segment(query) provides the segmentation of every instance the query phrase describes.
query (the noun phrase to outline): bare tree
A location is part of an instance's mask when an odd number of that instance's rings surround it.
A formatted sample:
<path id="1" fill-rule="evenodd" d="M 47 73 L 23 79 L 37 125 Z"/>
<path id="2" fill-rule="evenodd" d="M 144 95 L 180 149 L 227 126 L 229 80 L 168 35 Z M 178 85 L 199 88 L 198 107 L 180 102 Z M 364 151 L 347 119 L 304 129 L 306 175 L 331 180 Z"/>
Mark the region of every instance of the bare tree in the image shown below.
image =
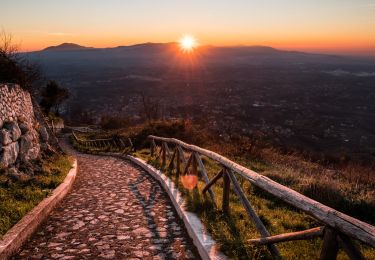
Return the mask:
<path id="1" fill-rule="evenodd" d="M 9 57 L 10 58 L 16 58 L 19 47 L 15 44 L 13 42 L 13 38 L 11 34 L 7 34 L 3 28 L 0 33 L 0 55 Z"/>
<path id="2" fill-rule="evenodd" d="M 20 54 L 18 45 L 14 44 L 13 38 L 11 34 L 7 34 L 3 29 L 0 33 L 0 82 L 16 83 L 27 89 L 31 92 L 35 92 L 35 87 L 32 85 L 41 78 L 41 71 L 39 66 L 33 63 L 26 59 L 24 55 Z"/>

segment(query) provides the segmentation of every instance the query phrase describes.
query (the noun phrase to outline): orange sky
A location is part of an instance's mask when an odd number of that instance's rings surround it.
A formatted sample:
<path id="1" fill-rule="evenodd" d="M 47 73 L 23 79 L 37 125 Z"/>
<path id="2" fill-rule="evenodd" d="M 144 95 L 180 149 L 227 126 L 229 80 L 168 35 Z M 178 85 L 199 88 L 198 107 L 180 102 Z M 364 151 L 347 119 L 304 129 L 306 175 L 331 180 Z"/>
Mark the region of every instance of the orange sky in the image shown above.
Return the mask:
<path id="1" fill-rule="evenodd" d="M 66 42 L 70 42 L 93 47 L 109 47 L 147 42 L 166 42 L 177 41 L 182 35 L 187 33 L 195 36 L 201 44 L 218 45 L 266 45 L 282 49 L 347 54 L 375 55 L 375 0 L 316 0 L 312 1 L 288 0 L 266 0 L 262 1 L 246 0 L 227 1 L 223 0 L 158 1 L 140 0 L 134 1 L 112 0 L 67 0 L 63 1 L 25 0 L 2 0 L 0 4 L 0 26 L 7 32 L 12 34 L 23 50 L 36 50 Z"/>

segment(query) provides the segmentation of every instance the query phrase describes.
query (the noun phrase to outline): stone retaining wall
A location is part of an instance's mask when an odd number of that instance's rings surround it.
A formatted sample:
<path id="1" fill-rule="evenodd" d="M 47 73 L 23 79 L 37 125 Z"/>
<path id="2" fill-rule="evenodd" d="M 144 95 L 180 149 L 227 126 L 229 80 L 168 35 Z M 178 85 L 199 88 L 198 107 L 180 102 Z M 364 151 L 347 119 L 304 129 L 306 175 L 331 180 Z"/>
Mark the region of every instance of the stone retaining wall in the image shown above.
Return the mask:
<path id="1" fill-rule="evenodd" d="M 43 136 L 43 132 L 35 118 L 31 97 L 29 93 L 16 84 L 0 84 L 0 168 L 9 168 L 17 162 L 25 162 L 37 158 L 40 153 L 39 130 L 41 138 Z M 48 139 L 48 134 L 46 134 L 44 138 Z"/>

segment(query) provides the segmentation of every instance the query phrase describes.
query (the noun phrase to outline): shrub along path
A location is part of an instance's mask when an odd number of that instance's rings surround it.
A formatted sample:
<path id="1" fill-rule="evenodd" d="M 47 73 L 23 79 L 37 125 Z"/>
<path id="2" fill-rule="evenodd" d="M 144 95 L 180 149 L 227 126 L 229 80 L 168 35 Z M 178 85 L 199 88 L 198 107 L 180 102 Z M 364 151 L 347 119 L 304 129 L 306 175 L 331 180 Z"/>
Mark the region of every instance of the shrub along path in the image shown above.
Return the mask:
<path id="1" fill-rule="evenodd" d="M 125 161 L 115 158 L 90 155 L 78 153 L 68 148 L 77 157 L 79 172 L 72 191 L 52 213 L 46 222 L 20 251 L 13 259 L 137 259 L 197 259 L 196 250 L 186 232 L 167 195 L 155 180 L 150 177 L 147 173 Z"/>

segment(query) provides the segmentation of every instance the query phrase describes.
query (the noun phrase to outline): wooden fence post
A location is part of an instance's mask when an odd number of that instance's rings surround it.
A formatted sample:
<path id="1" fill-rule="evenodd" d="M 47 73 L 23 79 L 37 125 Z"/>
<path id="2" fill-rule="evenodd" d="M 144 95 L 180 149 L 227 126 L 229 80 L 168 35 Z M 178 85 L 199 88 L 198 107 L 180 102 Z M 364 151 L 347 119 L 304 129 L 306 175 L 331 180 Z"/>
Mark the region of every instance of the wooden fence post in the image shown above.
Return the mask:
<path id="1" fill-rule="evenodd" d="M 336 260 L 338 251 L 338 246 L 337 233 L 332 229 L 328 227 L 326 227 L 324 231 L 323 244 L 321 253 L 320 258 L 320 260 Z"/>
<path id="2" fill-rule="evenodd" d="M 153 157 L 155 152 L 155 148 L 153 142 L 153 138 L 150 145 L 150 151 L 151 157 Z"/>
<path id="3" fill-rule="evenodd" d="M 168 157 L 169 157 L 171 153 L 167 142 L 164 142 L 166 153 Z"/>
<path id="4" fill-rule="evenodd" d="M 180 159 L 180 149 L 179 151 L 178 147 L 176 147 L 176 161 L 177 159 L 176 164 L 176 175 L 178 179 L 181 172 Z"/>
<path id="5" fill-rule="evenodd" d="M 237 180 L 237 179 L 230 169 L 226 169 L 226 174 L 229 178 L 233 185 L 234 190 L 244 207 L 247 213 L 261 235 L 263 237 L 268 237 L 271 235 L 270 234 L 255 211 L 252 207 L 249 201 L 246 197 Z M 279 251 L 275 245 L 271 244 L 268 247 L 268 248 L 272 254 L 272 255 L 276 256 L 280 256 L 280 255 Z"/>
<path id="6" fill-rule="evenodd" d="M 201 158 L 199 154 L 197 153 L 195 153 L 196 161 L 197 161 L 200 168 L 201 173 L 202 177 L 205 182 L 206 186 L 209 182 L 209 179 L 205 168 Z M 208 191 L 215 207 L 216 207 L 216 205 L 214 193 L 211 188 L 208 188 Z"/>
<path id="7" fill-rule="evenodd" d="M 181 147 L 182 146 L 178 146 L 179 153 L 181 160 L 184 164 L 187 163 L 186 160 L 184 153 Z"/>
<path id="8" fill-rule="evenodd" d="M 162 150 L 162 169 L 164 169 L 166 164 L 166 149 L 165 142 L 163 142 L 161 146 Z"/>
<path id="9" fill-rule="evenodd" d="M 192 163 L 193 156 L 190 156 L 189 159 L 186 164 L 185 167 L 183 174 L 183 175 L 187 174 L 191 163 Z"/>
<path id="10" fill-rule="evenodd" d="M 338 240 L 339 244 L 343 249 L 349 257 L 352 260 L 363 260 L 365 259 L 360 250 L 354 245 L 352 240 L 350 238 L 343 234 L 339 234 L 338 236 Z"/>
<path id="11" fill-rule="evenodd" d="M 131 138 L 128 138 L 128 140 L 130 147 L 130 151 L 136 152 L 136 148 L 131 140 Z"/>
<path id="12" fill-rule="evenodd" d="M 198 166 L 195 154 L 195 152 L 192 152 L 191 157 L 192 155 L 192 172 L 194 176 L 195 174 L 198 178 Z"/>
<path id="13" fill-rule="evenodd" d="M 176 155 L 177 149 L 174 149 L 174 151 L 170 160 L 169 167 L 168 165 L 168 170 L 172 171 L 174 167 L 174 162 Z"/>
<path id="14" fill-rule="evenodd" d="M 224 174 L 223 175 L 223 196 L 222 205 L 222 209 L 225 214 L 229 214 L 229 204 L 230 186 L 230 180 L 226 169 L 223 169 Z"/>

